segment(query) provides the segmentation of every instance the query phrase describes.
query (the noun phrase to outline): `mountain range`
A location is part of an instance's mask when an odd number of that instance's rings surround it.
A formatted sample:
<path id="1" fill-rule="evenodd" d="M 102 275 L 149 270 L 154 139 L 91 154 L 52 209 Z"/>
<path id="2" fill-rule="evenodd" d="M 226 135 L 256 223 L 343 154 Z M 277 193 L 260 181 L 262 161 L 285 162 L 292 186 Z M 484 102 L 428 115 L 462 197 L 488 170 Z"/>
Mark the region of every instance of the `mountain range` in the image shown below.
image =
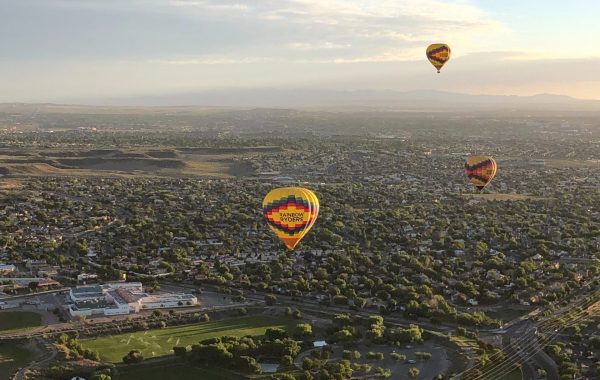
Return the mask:
<path id="1" fill-rule="evenodd" d="M 302 89 L 264 89 L 237 89 L 150 96 L 93 99 L 85 101 L 73 102 L 69 105 L 57 104 L 0 103 L 0 111 L 7 112 L 15 111 L 15 107 L 41 110 L 52 108 L 56 110 L 65 107 L 85 108 L 86 106 L 107 107 L 104 111 L 109 112 L 110 107 L 179 107 L 183 108 L 190 107 L 274 108 L 362 110 L 434 111 L 497 110 L 528 110 L 561 112 L 565 111 L 600 112 L 600 100 L 584 100 L 563 95 L 547 94 L 539 94 L 531 96 L 479 95 L 432 90 L 396 91 L 359 90 L 353 91 Z"/>
<path id="2" fill-rule="evenodd" d="M 145 96 L 96 100 L 90 103 L 98 105 L 126 106 L 200 106 L 251 107 L 316 108 L 341 107 L 354 107 L 352 106 L 402 109 L 409 110 L 469 108 L 540 108 L 563 109 L 600 110 L 600 100 L 582 100 L 563 95 L 541 94 L 530 96 L 480 95 L 449 92 L 436 90 L 394 91 L 358 90 L 352 91 L 303 89 L 265 89 L 237 89 L 151 96 Z"/>

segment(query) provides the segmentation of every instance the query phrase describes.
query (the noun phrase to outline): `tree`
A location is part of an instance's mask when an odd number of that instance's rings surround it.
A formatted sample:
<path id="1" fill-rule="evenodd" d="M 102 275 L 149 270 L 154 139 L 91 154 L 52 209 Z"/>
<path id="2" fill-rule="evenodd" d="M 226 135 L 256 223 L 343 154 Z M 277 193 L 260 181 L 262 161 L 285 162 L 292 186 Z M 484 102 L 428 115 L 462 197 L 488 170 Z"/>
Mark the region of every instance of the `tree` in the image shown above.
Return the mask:
<path id="1" fill-rule="evenodd" d="M 302 369 L 309 371 L 313 369 L 316 365 L 319 362 L 309 357 L 305 357 L 303 360 L 302 365 Z"/>
<path id="2" fill-rule="evenodd" d="M 275 305 L 276 301 L 277 301 L 277 297 L 276 296 L 271 294 L 266 294 L 268 295 L 265 295 L 264 299 L 267 306 L 271 306 Z"/>
<path id="3" fill-rule="evenodd" d="M 87 359 L 89 360 L 96 361 L 100 361 L 100 355 L 98 351 L 88 349 L 84 349 L 82 353 L 82 356 Z"/>
<path id="4" fill-rule="evenodd" d="M 288 335 L 286 331 L 280 328 L 274 328 L 276 327 L 272 328 L 268 328 L 265 332 L 265 335 L 267 339 L 273 341 L 278 339 L 282 340 L 288 337 Z"/>
<path id="5" fill-rule="evenodd" d="M 381 352 L 369 352 L 366 354 L 366 358 L 369 360 L 383 360 L 384 358 L 384 354 Z"/>
<path id="6" fill-rule="evenodd" d="M 333 321 L 334 324 L 341 327 L 347 326 L 351 326 L 352 325 L 352 321 L 349 315 L 347 314 L 338 314 L 334 316 Z"/>
<path id="7" fill-rule="evenodd" d="M 361 309 L 365 307 L 367 303 L 367 299 L 365 298 L 360 297 L 356 297 L 354 300 L 354 304 L 357 308 Z"/>
<path id="8" fill-rule="evenodd" d="M 391 376 L 391 370 L 382 367 L 378 367 L 375 369 L 375 373 L 377 373 L 380 377 L 387 378 Z"/>
<path id="9" fill-rule="evenodd" d="M 344 343 L 351 342 L 354 340 L 354 336 L 352 332 L 349 328 L 345 328 L 336 332 L 333 336 L 333 340 L 336 342 Z"/>
<path id="10" fill-rule="evenodd" d="M 422 360 L 429 360 L 432 356 L 432 354 L 428 352 L 416 352 L 414 353 L 416 358 Z"/>
<path id="11" fill-rule="evenodd" d="M 285 367 L 288 367 L 293 365 L 293 358 L 289 355 L 284 355 L 281 360 L 281 365 Z"/>
<path id="12" fill-rule="evenodd" d="M 187 351 L 186 347 L 176 346 L 174 347 L 173 348 L 174 354 L 177 356 L 185 356 L 187 352 Z"/>
<path id="13" fill-rule="evenodd" d="M 94 380 L 110 380 L 112 379 L 110 375 L 104 374 L 95 374 L 89 379 Z"/>
<path id="14" fill-rule="evenodd" d="M 293 334 L 296 337 L 302 339 L 311 336 L 313 332 L 312 327 L 313 326 L 307 323 L 300 323 L 295 326 Z"/>
<path id="15" fill-rule="evenodd" d="M 226 345 L 221 342 L 215 342 L 210 344 L 202 343 L 199 345 L 192 345 L 192 351 L 193 355 L 199 362 L 204 363 L 228 363 L 233 358 L 233 354 L 229 352 Z"/>
<path id="16" fill-rule="evenodd" d="M 387 340 L 395 342 L 406 343 L 417 343 L 423 341 L 422 335 L 423 331 L 419 326 L 411 324 L 408 328 L 403 328 L 389 329 L 386 333 Z"/>
<path id="17" fill-rule="evenodd" d="M 255 358 L 247 356 L 240 356 L 234 360 L 235 364 L 235 367 L 243 371 L 253 373 L 260 373 L 260 366 L 257 362 Z"/>
<path id="18" fill-rule="evenodd" d="M 408 372 L 409 376 L 412 378 L 417 378 L 419 376 L 420 372 L 420 370 L 419 369 L 415 367 L 411 367 Z"/>
<path id="19" fill-rule="evenodd" d="M 127 355 L 123 357 L 123 362 L 127 364 L 140 363 L 144 359 L 142 355 L 140 350 L 131 350 Z"/>
<path id="20" fill-rule="evenodd" d="M 359 351 L 353 350 L 355 351 L 348 350 L 344 350 L 343 353 L 343 358 L 347 360 L 352 360 L 356 361 L 356 360 L 360 359 L 361 355 Z"/>
<path id="21" fill-rule="evenodd" d="M 390 354 L 390 358 L 393 360 L 398 361 L 402 361 L 406 360 L 406 355 L 401 354 L 396 352 L 393 352 Z"/>
<path id="22" fill-rule="evenodd" d="M 374 326 L 372 325 L 382 326 L 384 322 L 384 318 L 382 316 L 376 315 L 371 315 L 368 320 L 369 324 L 369 325 Z"/>

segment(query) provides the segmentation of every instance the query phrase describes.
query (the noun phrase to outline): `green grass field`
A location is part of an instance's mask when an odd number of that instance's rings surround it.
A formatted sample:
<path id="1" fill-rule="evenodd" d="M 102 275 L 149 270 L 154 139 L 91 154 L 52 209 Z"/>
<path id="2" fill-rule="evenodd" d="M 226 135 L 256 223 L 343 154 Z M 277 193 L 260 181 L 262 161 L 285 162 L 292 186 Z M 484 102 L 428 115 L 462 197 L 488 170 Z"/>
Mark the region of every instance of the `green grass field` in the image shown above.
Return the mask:
<path id="1" fill-rule="evenodd" d="M 0 378 L 8 380 L 15 370 L 21 367 L 33 359 L 33 353 L 22 347 L 11 344 L 2 344 L 0 347 Z"/>
<path id="2" fill-rule="evenodd" d="M 0 312 L 0 331 L 17 330 L 30 328 L 37 327 L 41 325 L 41 315 L 37 313 L 33 312 L 17 311 L 10 311 L 6 312 Z"/>
<path id="3" fill-rule="evenodd" d="M 115 380 L 132 380 L 136 379 L 153 380 L 175 379 L 182 380 L 194 379 L 213 380 L 233 380 L 242 379 L 241 377 L 218 368 L 200 368 L 189 365 L 191 364 L 179 363 L 166 364 L 164 363 L 156 363 L 154 364 L 141 364 L 126 366 L 119 369 L 119 375 Z"/>
<path id="4" fill-rule="evenodd" d="M 140 350 L 145 358 L 157 357 L 171 354 L 173 346 L 185 346 L 196 344 L 200 341 L 205 339 L 227 335 L 234 336 L 262 336 L 268 327 L 276 327 L 289 329 L 298 322 L 292 320 L 267 316 L 249 316 L 205 323 L 201 323 L 155 330 L 102 337 L 82 341 L 84 347 L 98 352 L 103 360 L 115 363 L 122 362 L 122 358 L 131 350 L 136 349 Z"/>

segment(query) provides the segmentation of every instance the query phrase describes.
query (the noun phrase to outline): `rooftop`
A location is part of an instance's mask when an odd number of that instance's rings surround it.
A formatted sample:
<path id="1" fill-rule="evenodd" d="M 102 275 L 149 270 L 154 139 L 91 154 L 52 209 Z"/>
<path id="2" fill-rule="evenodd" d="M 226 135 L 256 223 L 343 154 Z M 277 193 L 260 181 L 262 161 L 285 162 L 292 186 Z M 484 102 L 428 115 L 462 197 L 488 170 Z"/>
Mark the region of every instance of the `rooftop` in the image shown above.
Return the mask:
<path id="1" fill-rule="evenodd" d="M 79 286 L 71 289 L 72 293 L 76 295 L 80 295 L 97 293 L 101 294 L 102 290 L 100 286 L 98 285 L 91 285 L 89 286 Z"/>

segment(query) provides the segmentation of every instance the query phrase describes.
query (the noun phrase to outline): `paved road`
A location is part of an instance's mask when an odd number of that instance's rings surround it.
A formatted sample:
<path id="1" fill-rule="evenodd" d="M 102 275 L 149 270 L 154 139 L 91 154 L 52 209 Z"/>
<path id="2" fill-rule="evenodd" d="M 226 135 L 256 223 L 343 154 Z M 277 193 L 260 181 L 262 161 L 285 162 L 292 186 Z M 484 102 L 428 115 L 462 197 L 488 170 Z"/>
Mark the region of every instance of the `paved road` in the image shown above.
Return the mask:
<path id="1" fill-rule="evenodd" d="M 524 346 L 530 343 L 531 339 L 536 339 L 531 323 L 527 321 L 527 322 L 516 324 L 510 328 L 506 335 L 503 336 L 503 346 L 506 353 L 509 357 L 515 357 L 515 360 L 521 363 L 521 369 L 523 380 L 536 380 L 535 369 L 527 359 L 526 352 L 523 352 Z M 523 337 L 527 337 L 531 338 L 523 341 Z"/>
<path id="2" fill-rule="evenodd" d="M 556 363 L 544 352 L 542 347 L 539 342 L 535 332 L 539 323 L 535 323 L 529 320 L 525 320 L 515 324 L 509 328 L 503 340 L 504 346 L 508 355 L 518 353 L 517 359 L 522 365 L 523 380 L 537 380 L 536 367 L 543 368 L 546 372 L 546 380 L 559 380 L 558 368 Z"/>
<path id="3" fill-rule="evenodd" d="M 57 289 L 51 290 L 38 292 L 19 295 L 11 296 L 7 296 L 0 299 L 0 301 L 10 301 L 28 298 L 35 297 L 42 295 L 49 294 L 53 294 L 66 293 L 71 289 L 69 288 L 59 288 L 61 289 Z"/>
<path id="4" fill-rule="evenodd" d="M 149 310 L 133 315 L 129 314 L 125 315 L 107 316 L 97 317 L 83 322 L 75 323 L 70 322 L 53 324 L 48 326 L 31 329 L 23 332 L 11 333 L 0 335 L 0 340 L 29 339 L 36 337 L 40 337 L 46 334 L 52 334 L 72 332 L 77 332 L 83 329 L 93 332 L 94 329 L 102 330 L 104 326 L 112 325 L 114 320 L 120 320 L 124 323 L 134 323 L 139 319 L 150 317 L 153 310 Z M 250 301 L 242 303 L 236 303 L 228 305 L 203 307 L 190 307 L 174 309 L 176 313 L 183 314 L 190 314 L 206 312 L 214 312 L 240 308 L 241 307 L 249 307 L 256 306 L 255 302 Z M 131 317 L 135 318 L 132 321 L 123 321 Z M 163 312 L 168 312 L 170 309 L 162 309 Z"/>
<path id="5" fill-rule="evenodd" d="M 361 316 L 368 317 L 372 315 L 379 315 L 378 311 L 374 309 L 369 309 L 357 311 L 350 310 L 348 306 L 341 306 L 337 305 L 323 306 L 316 300 L 305 298 L 300 298 L 282 295 L 276 295 L 277 301 L 279 305 L 296 307 L 302 311 L 333 315 L 340 313 L 350 313 Z M 426 320 L 414 320 L 408 319 L 392 314 L 384 315 L 386 322 L 404 326 L 411 324 L 417 324 L 427 329 L 434 331 L 446 332 L 455 330 L 455 326 L 441 325 L 433 324 Z M 189 284 L 181 283 L 161 282 L 161 289 L 166 286 L 169 290 L 188 291 L 190 292 L 198 287 Z M 254 293 L 246 293 L 245 296 L 248 300 L 263 303 L 265 295 L 272 294 L 265 292 L 258 292 Z M 203 294 L 208 293 L 219 294 L 215 292 L 208 292 L 204 291 Z"/>

